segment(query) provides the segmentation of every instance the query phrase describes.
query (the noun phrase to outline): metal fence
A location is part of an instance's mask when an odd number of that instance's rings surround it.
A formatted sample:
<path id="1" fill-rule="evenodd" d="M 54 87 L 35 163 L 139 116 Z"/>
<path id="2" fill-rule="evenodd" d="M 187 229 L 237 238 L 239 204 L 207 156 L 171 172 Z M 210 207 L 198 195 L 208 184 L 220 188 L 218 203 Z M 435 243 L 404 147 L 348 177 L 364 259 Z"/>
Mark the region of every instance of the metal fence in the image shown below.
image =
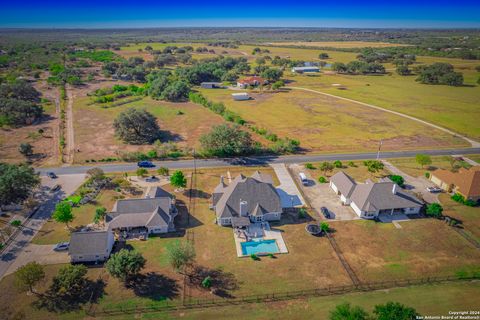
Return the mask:
<path id="1" fill-rule="evenodd" d="M 337 295 L 354 292 L 365 292 L 384 289 L 416 285 L 440 283 L 451 281 L 467 281 L 480 279 L 479 276 L 460 277 L 450 276 L 443 277 L 433 277 L 385 281 L 377 282 L 363 283 L 356 285 L 333 286 L 294 291 L 276 292 L 252 295 L 242 295 L 231 298 L 187 298 L 182 303 L 179 301 L 165 301 L 158 303 L 147 305 L 118 305 L 95 308 L 88 307 L 87 314 L 91 316 L 110 316 L 124 314 L 133 314 L 159 312 L 163 312 L 176 310 L 202 308 L 215 307 L 253 303 L 257 303 L 278 301 L 294 299 L 306 297 L 325 296 Z"/>

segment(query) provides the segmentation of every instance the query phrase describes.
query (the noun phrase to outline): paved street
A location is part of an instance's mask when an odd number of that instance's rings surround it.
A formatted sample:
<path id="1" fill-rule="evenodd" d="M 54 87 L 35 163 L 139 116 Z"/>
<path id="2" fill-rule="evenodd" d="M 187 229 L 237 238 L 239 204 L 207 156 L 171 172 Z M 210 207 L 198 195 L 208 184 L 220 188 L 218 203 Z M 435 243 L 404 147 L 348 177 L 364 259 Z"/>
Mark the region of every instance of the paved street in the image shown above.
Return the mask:
<path id="1" fill-rule="evenodd" d="M 307 155 L 275 156 L 246 157 L 226 159 L 197 159 L 196 162 L 197 167 L 220 167 L 244 165 L 254 166 L 257 165 L 266 165 L 274 163 L 283 163 L 287 164 L 309 162 L 331 161 L 338 160 L 346 161 L 353 160 L 377 159 L 377 152 L 371 152 L 369 153 L 335 154 Z M 38 168 L 37 171 L 41 174 L 45 175 L 48 171 L 52 171 L 59 175 L 68 174 L 81 174 L 94 167 L 101 167 L 106 172 L 118 172 L 135 171 L 137 167 L 136 163 L 129 163 L 127 164 L 110 164 L 90 166 L 73 166 L 53 168 Z M 384 159 L 395 158 L 413 157 L 420 153 L 432 155 L 476 154 L 480 154 L 480 148 L 467 148 L 463 149 L 418 150 L 410 151 L 388 152 L 381 152 L 380 157 Z M 158 166 L 164 166 L 171 169 L 188 168 L 194 168 L 194 160 L 170 160 L 168 161 L 158 161 L 154 163 Z"/>
<path id="2" fill-rule="evenodd" d="M 51 179 L 46 177 L 42 177 L 42 182 L 41 189 L 38 196 L 41 203 L 42 203 L 40 207 L 32 217 L 23 225 L 22 230 L 16 237 L 14 241 L 5 249 L 0 257 L 0 279 L 4 276 L 7 271 L 17 258 L 28 245 L 33 238 L 43 225 L 49 218 L 55 207 L 58 202 L 75 191 L 85 179 L 85 174 L 72 174 L 60 176 L 56 179 Z M 60 190 L 52 194 L 49 190 L 54 184 L 58 184 L 62 186 Z"/>

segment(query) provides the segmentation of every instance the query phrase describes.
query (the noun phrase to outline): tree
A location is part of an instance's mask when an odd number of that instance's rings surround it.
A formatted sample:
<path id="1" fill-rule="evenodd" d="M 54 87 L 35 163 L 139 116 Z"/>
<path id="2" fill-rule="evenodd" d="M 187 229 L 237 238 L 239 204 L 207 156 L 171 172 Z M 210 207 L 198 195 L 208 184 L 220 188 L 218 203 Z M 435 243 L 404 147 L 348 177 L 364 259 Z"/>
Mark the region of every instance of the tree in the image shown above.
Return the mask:
<path id="1" fill-rule="evenodd" d="M 94 219 L 94 223 L 98 224 L 101 220 L 103 220 L 105 216 L 107 211 L 105 207 L 97 207 L 95 213 Z"/>
<path id="2" fill-rule="evenodd" d="M 320 53 L 318 57 L 320 58 L 318 59 L 328 59 L 329 57 L 328 53 Z"/>
<path id="3" fill-rule="evenodd" d="M 379 305 L 375 305 L 373 313 L 377 316 L 376 320 L 389 320 L 393 319 L 398 320 L 412 320 L 417 319 L 418 314 L 414 308 L 408 307 L 404 305 L 397 302 L 388 302 L 385 304 Z"/>
<path id="4" fill-rule="evenodd" d="M 426 211 L 426 215 L 433 217 L 438 218 L 442 216 L 443 208 L 439 203 L 432 203 L 428 205 L 427 206 Z"/>
<path id="5" fill-rule="evenodd" d="M 151 144 L 160 137 L 160 130 L 155 117 L 147 111 L 143 109 L 139 110 L 131 108 L 123 112 L 114 120 L 114 126 L 116 135 L 127 143 L 134 144 Z"/>
<path id="6" fill-rule="evenodd" d="M 333 162 L 334 167 L 337 168 L 343 168 L 343 165 L 341 161 L 339 160 L 337 160 Z"/>
<path id="7" fill-rule="evenodd" d="M 72 208 L 68 202 L 66 202 L 62 201 L 56 205 L 55 210 L 52 216 L 52 217 L 56 222 L 61 223 L 65 223 L 67 228 L 70 230 L 71 228 L 70 229 L 69 223 L 73 221 L 74 220 L 74 216 L 72 212 Z"/>
<path id="8" fill-rule="evenodd" d="M 41 265 L 36 262 L 30 262 L 25 265 L 19 268 L 15 273 L 15 283 L 18 288 L 22 290 L 27 290 L 31 293 L 35 293 L 34 286 L 41 280 L 45 278 L 45 273 L 42 265 Z"/>
<path id="9" fill-rule="evenodd" d="M 280 79 L 283 75 L 283 71 L 279 69 L 275 68 L 268 68 L 261 72 L 261 77 L 262 77 L 272 82 L 280 80 Z"/>
<path id="10" fill-rule="evenodd" d="M 399 186 L 402 187 L 404 186 L 404 178 L 402 176 L 398 175 L 389 175 L 389 179 L 391 180 Z"/>
<path id="11" fill-rule="evenodd" d="M 21 143 L 19 147 L 19 152 L 26 157 L 30 157 L 33 153 L 33 146 L 29 143 Z"/>
<path id="12" fill-rule="evenodd" d="M 0 163 L 0 206 L 8 205 L 14 203 L 21 203 L 31 195 L 32 191 L 40 182 L 39 176 L 37 175 L 32 167 L 25 165 L 19 165 Z"/>
<path id="13" fill-rule="evenodd" d="M 411 70 L 409 69 L 407 65 L 405 65 L 401 64 L 403 65 L 399 65 L 396 67 L 396 71 L 399 75 L 406 76 L 411 74 Z"/>
<path id="14" fill-rule="evenodd" d="M 185 188 L 187 183 L 187 180 L 182 171 L 178 170 L 174 172 L 170 178 L 170 181 L 171 185 L 177 188 Z"/>
<path id="15" fill-rule="evenodd" d="M 338 62 L 334 62 L 332 65 L 332 70 L 337 72 L 339 73 L 343 73 L 347 71 L 347 67 L 344 63 Z"/>
<path id="16" fill-rule="evenodd" d="M 273 90 L 277 90 L 284 86 L 285 86 L 285 85 L 284 81 L 280 80 L 277 81 L 272 84 L 272 88 Z"/>
<path id="17" fill-rule="evenodd" d="M 319 168 L 323 171 L 325 176 L 326 176 L 327 171 L 328 172 L 330 172 L 334 169 L 334 165 L 329 162 L 325 162 L 327 161 L 323 162 L 322 162 Z"/>
<path id="18" fill-rule="evenodd" d="M 327 222 L 321 222 L 320 227 L 321 231 L 325 233 L 326 233 L 330 230 L 329 225 Z"/>
<path id="19" fill-rule="evenodd" d="M 113 277 L 118 278 L 125 282 L 129 280 L 140 272 L 140 270 L 144 268 L 146 261 L 143 257 L 140 252 L 133 250 L 130 251 L 125 249 L 121 249 L 120 251 L 112 255 L 106 263 L 106 267 L 108 271 Z"/>
<path id="20" fill-rule="evenodd" d="M 145 177 L 148 173 L 148 170 L 144 168 L 138 168 L 136 171 L 137 176 L 141 177 Z"/>
<path id="21" fill-rule="evenodd" d="M 430 165 L 432 162 L 431 157 L 429 155 L 423 154 L 417 154 L 415 158 L 417 163 L 420 165 L 421 165 L 422 169 L 423 169 L 425 165 Z"/>
<path id="22" fill-rule="evenodd" d="M 384 165 L 381 161 L 375 160 L 366 160 L 368 161 L 364 161 L 364 165 L 368 168 L 366 169 L 373 174 L 374 174 L 384 169 Z"/>
<path id="23" fill-rule="evenodd" d="M 87 268 L 85 265 L 68 265 L 61 268 L 58 273 L 53 279 L 50 291 L 56 293 L 54 294 L 59 295 L 66 296 L 64 295 L 75 296 L 81 294 L 85 287 L 87 279 L 86 280 Z"/>
<path id="24" fill-rule="evenodd" d="M 251 153 L 253 149 L 253 141 L 249 133 L 240 129 L 239 125 L 230 126 L 232 125 L 222 124 L 223 125 L 214 126 L 210 132 L 201 136 L 200 141 L 205 153 L 209 155 L 222 157 L 226 156 L 245 155 Z"/>
<path id="25" fill-rule="evenodd" d="M 183 81 L 175 81 L 167 86 L 164 90 L 161 97 L 166 100 L 169 101 L 177 102 L 179 101 L 186 100 L 190 91 L 190 89 L 188 85 Z"/>
<path id="26" fill-rule="evenodd" d="M 188 268 L 188 267 L 192 266 L 196 256 L 194 247 L 190 242 L 186 241 L 176 241 L 171 244 L 167 249 L 168 260 L 170 264 L 176 271 L 180 273 L 185 274 Z"/>
<path id="27" fill-rule="evenodd" d="M 369 316 L 367 312 L 363 309 L 362 308 L 357 306 L 351 307 L 349 303 L 342 303 L 344 304 L 337 305 L 334 310 L 330 312 L 329 320 L 368 320 Z"/>

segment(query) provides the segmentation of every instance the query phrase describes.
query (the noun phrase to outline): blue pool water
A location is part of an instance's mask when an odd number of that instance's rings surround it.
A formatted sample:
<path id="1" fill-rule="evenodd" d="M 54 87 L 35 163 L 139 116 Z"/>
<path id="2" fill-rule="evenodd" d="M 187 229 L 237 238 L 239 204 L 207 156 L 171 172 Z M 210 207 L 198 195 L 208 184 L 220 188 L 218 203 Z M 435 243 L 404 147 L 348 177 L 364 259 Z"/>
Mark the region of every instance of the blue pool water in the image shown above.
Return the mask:
<path id="1" fill-rule="evenodd" d="M 248 255 L 260 253 L 278 253 L 279 249 L 276 243 L 276 240 L 272 239 L 268 240 L 262 240 L 264 239 L 256 240 L 254 239 L 253 241 L 245 242 L 241 242 L 242 252 L 244 255 Z"/>

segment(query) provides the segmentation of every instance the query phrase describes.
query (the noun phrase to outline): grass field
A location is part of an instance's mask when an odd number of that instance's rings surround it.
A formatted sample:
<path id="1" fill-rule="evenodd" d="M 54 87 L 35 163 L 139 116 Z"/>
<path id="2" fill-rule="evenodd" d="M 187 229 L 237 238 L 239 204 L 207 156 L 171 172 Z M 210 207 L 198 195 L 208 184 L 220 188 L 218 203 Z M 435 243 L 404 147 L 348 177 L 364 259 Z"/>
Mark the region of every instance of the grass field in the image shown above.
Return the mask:
<path id="1" fill-rule="evenodd" d="M 432 275 L 453 275 L 465 272 L 469 273 L 480 272 L 480 253 L 475 247 L 447 226 L 443 221 L 432 219 L 421 219 L 400 223 L 402 228 L 398 229 L 392 224 L 377 223 L 373 221 L 360 220 L 344 222 L 340 221 L 331 224 L 335 231 L 334 236 L 345 257 L 361 281 L 373 281 L 390 280 L 396 278 L 414 278 Z"/>
<path id="2" fill-rule="evenodd" d="M 244 319 L 247 313 L 249 319 L 328 319 L 329 313 L 337 305 L 345 302 L 362 307 L 370 313 L 375 305 L 385 303 L 389 301 L 396 301 L 415 308 L 422 315 L 441 315 L 448 316 L 448 312 L 454 310 L 475 310 L 478 305 L 477 297 L 480 293 L 480 286 L 474 282 L 451 283 L 400 288 L 361 293 L 355 293 L 337 296 L 323 297 L 268 303 L 249 304 L 247 309 L 244 305 L 177 312 L 169 314 L 159 314 L 145 315 L 140 319 L 176 319 L 176 318 L 201 320 L 214 319 Z"/>
<path id="3" fill-rule="evenodd" d="M 327 172 L 325 176 L 323 171 L 319 169 L 321 164 L 322 163 L 312 163 L 315 169 L 309 169 L 305 168 L 309 173 L 312 178 L 317 181 L 320 176 L 324 176 L 328 179 L 329 178 L 338 172 L 343 171 L 354 179 L 358 182 L 362 183 L 369 179 L 376 181 L 378 177 L 382 177 L 387 175 L 389 173 L 385 170 L 382 170 L 374 174 L 370 173 L 364 165 L 362 161 L 353 161 L 354 166 L 348 165 L 349 161 L 342 161 L 344 168 L 334 168 L 332 172 Z"/>
<path id="4" fill-rule="evenodd" d="M 454 59 L 434 59 L 430 57 L 420 57 L 418 61 L 429 63 L 441 61 L 447 61 L 453 64 L 457 70 L 464 73 L 466 86 L 455 87 L 440 85 L 424 85 L 415 81 L 416 76 L 399 76 L 394 72 L 388 75 L 377 76 L 322 74 L 317 76 L 295 75 L 287 72 L 284 77 L 292 81 L 289 85 L 313 89 L 375 105 L 414 116 L 476 139 L 480 139 L 480 126 L 476 125 L 476 119 L 480 119 L 480 109 L 476 108 L 480 103 L 480 91 L 475 82 L 479 75 L 473 69 L 479 62 Z M 344 89 L 339 91 L 339 84 Z"/>
<path id="5" fill-rule="evenodd" d="M 357 104 L 308 92 L 295 91 L 274 93 L 250 93 L 254 100 L 244 101 L 233 101 L 230 94 L 235 91 L 219 89 L 211 90 L 202 88 L 201 92 L 212 101 L 222 102 L 231 110 L 237 113 L 249 122 L 258 127 L 267 129 L 281 137 L 288 137 L 300 140 L 301 146 L 309 152 L 355 152 L 376 150 L 381 138 L 383 142 L 382 150 L 416 149 L 432 147 L 439 148 L 445 148 L 455 146 L 467 146 L 466 142 L 443 132 L 431 129 L 422 124 L 394 115 L 365 107 Z"/>
<path id="6" fill-rule="evenodd" d="M 190 148 L 199 147 L 199 137 L 210 130 L 211 126 L 225 123 L 222 117 L 199 105 L 188 103 L 172 103 L 154 100 L 147 97 L 142 100 L 110 108 L 102 108 L 98 105 L 88 105 L 91 101 L 89 97 L 80 97 L 75 100 L 74 111 L 75 144 L 80 150 L 75 156 L 75 162 L 80 163 L 90 159 L 97 159 L 107 157 L 116 157 L 119 151 L 145 151 L 152 148 L 148 145 L 142 146 L 127 145 L 117 139 L 114 134 L 113 121 L 121 112 L 131 108 L 143 108 L 152 113 L 157 119 L 163 134 L 163 142 L 176 142 L 180 148 Z"/>
<path id="7" fill-rule="evenodd" d="M 449 194 L 443 193 L 439 195 L 439 199 L 444 209 L 443 214 L 449 216 L 453 217 L 461 221 L 466 230 L 476 238 L 480 243 L 480 207 L 470 207 L 456 202 L 452 200 Z"/>
<path id="8" fill-rule="evenodd" d="M 377 48 L 392 47 L 407 46 L 409 45 L 392 43 L 382 42 L 377 42 L 355 41 L 317 41 L 307 42 L 299 41 L 297 42 L 278 42 L 266 43 L 266 45 L 289 46 L 294 46 L 317 47 L 345 48 L 363 48 L 368 47 Z"/>
<path id="9" fill-rule="evenodd" d="M 423 168 L 416 162 L 415 158 L 408 158 L 388 159 L 388 162 L 392 163 L 396 167 L 409 175 L 416 177 L 423 176 L 427 172 L 432 172 L 437 169 L 441 169 L 450 170 L 451 166 L 449 159 L 452 158 L 449 156 L 431 156 L 432 164 Z M 468 163 L 463 162 L 463 164 L 468 165 Z"/>

